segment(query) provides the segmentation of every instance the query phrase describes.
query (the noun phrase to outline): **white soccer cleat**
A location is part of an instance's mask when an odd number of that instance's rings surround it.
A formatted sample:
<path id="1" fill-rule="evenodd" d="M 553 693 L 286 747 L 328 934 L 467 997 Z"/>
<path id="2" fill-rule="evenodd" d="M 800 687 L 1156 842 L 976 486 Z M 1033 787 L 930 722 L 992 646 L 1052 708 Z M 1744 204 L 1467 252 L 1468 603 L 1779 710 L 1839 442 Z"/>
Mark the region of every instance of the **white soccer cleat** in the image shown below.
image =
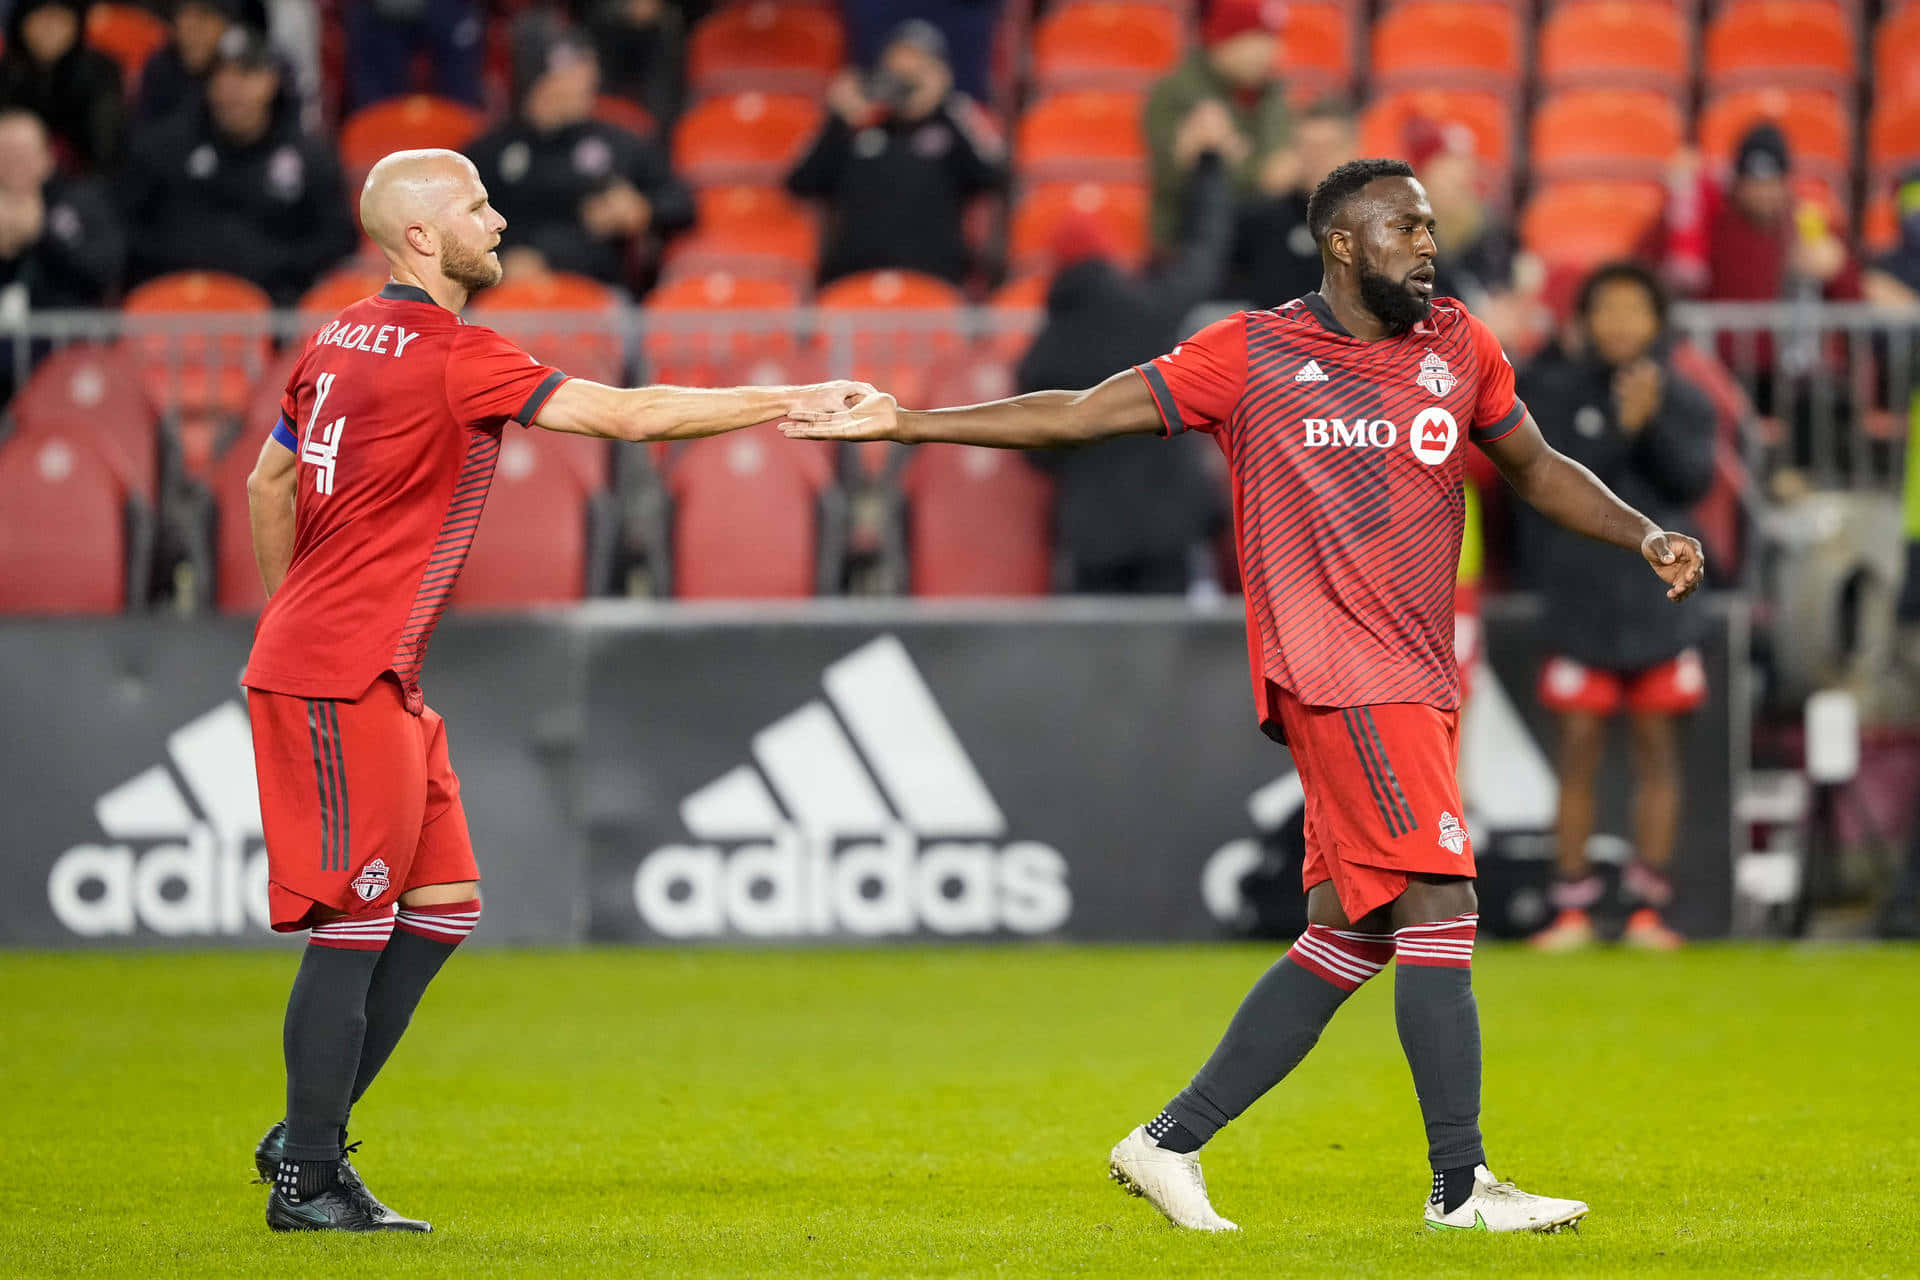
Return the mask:
<path id="1" fill-rule="evenodd" d="M 1425 1223 L 1429 1230 L 1550 1233 L 1576 1226 L 1589 1213 L 1589 1205 L 1576 1200 L 1558 1199 L 1522 1192 L 1511 1183 L 1498 1181 L 1484 1164 L 1475 1168 L 1475 1192 L 1451 1213 L 1442 1213 L 1440 1205 L 1429 1200 L 1425 1209 Z"/>
<path id="2" fill-rule="evenodd" d="M 1176 1226 L 1194 1230 L 1219 1232 L 1240 1230 L 1236 1224 L 1218 1215 L 1211 1206 L 1197 1154 L 1171 1152 L 1156 1145 L 1139 1126 L 1132 1131 L 1110 1152 L 1110 1177 L 1131 1194 L 1145 1198 Z"/>

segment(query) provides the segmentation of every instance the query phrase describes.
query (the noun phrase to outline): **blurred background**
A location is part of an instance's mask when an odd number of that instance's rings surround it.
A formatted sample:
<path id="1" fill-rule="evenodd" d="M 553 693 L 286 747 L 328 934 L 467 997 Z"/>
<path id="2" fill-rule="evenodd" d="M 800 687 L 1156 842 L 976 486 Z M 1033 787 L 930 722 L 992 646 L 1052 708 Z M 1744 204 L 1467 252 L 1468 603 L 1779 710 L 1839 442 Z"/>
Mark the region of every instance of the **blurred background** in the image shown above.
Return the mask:
<path id="1" fill-rule="evenodd" d="M 1 861 L 24 890 L 0 906 L 0 944 L 260 941 L 261 833 L 236 677 L 261 600 L 243 486 L 303 338 L 385 278 L 354 222 L 359 180 L 388 150 L 449 145 L 472 156 L 504 216 L 506 280 L 470 311 L 568 372 L 610 382 L 723 384 L 865 377 L 919 408 L 1097 382 L 1234 308 L 1278 306 L 1319 284 L 1305 197 L 1328 169 L 1363 154 L 1413 161 L 1438 214 L 1442 285 L 1495 328 L 1545 434 L 1655 516 L 1702 536 L 1714 573 L 1704 601 L 1669 612 L 1645 569 L 1529 519 L 1475 454 L 1456 632 L 1469 692 L 1462 773 L 1491 930 L 1554 948 L 1742 935 L 1920 935 L 1920 653 L 1912 642 L 1920 494 L 1905 443 L 1920 417 L 1920 4 L 1884 0 L 1052 0 L 577 0 L 184 0 L 171 6 L 11 0 L 0 67 L 0 745 Z M 1206 440 L 1125 441 L 1070 455 L 793 444 L 764 429 L 654 450 L 514 431 L 426 681 L 448 719 L 491 894 L 484 934 L 506 941 L 1035 936 L 1132 940 L 1286 935 L 1299 928 L 1299 788 L 1282 752 L 1252 735 L 1224 464 Z"/>

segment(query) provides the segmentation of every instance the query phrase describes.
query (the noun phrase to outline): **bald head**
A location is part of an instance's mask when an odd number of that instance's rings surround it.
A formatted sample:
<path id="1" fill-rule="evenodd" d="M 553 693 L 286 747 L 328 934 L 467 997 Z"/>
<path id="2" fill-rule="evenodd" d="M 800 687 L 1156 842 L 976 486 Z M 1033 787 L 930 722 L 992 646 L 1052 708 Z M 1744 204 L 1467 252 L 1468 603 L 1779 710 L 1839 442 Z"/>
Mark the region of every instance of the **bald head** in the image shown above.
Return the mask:
<path id="1" fill-rule="evenodd" d="M 360 204 L 361 223 L 369 237 L 382 249 L 399 278 L 417 278 L 439 297 L 432 284 L 436 276 L 456 286 L 464 295 L 499 282 L 500 267 L 492 252 L 506 223 L 492 207 L 474 164 L 464 156 L 451 150 L 414 150 L 391 153 L 373 166 L 364 184 Z"/>

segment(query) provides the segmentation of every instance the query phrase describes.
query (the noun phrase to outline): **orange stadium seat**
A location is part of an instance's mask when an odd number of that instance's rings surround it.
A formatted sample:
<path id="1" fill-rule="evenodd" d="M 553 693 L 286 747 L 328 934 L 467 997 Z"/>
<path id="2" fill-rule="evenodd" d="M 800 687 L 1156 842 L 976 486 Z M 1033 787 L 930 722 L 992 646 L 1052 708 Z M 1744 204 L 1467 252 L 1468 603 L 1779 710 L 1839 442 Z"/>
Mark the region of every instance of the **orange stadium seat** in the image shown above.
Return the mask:
<path id="1" fill-rule="evenodd" d="M 1047 96 L 1023 113 L 1015 132 L 1015 156 L 1020 176 L 1027 181 L 1076 180 L 1140 181 L 1146 174 L 1146 146 L 1143 125 L 1144 95 L 1112 91 L 1080 91 Z"/>
<path id="2" fill-rule="evenodd" d="M 1820 89 L 1754 88 L 1712 94 L 1707 99 L 1698 123 L 1700 145 L 1707 160 L 1717 165 L 1731 165 L 1740 142 L 1752 126 L 1764 120 L 1776 123 L 1787 137 L 1796 171 L 1811 173 L 1829 179 L 1844 178 L 1850 169 L 1853 146 L 1853 118 L 1836 95 Z"/>
<path id="3" fill-rule="evenodd" d="M 790 316 L 771 323 L 742 324 L 740 312 L 791 312 L 801 304 L 801 291 L 789 280 L 713 272 L 699 276 L 684 276 L 660 285 L 645 299 L 646 333 L 643 342 L 649 381 L 692 386 L 728 385 L 739 380 L 733 372 L 764 363 L 791 362 L 797 350 Z"/>
<path id="4" fill-rule="evenodd" d="M 701 96 L 750 90 L 819 94 L 845 59 L 843 30 L 837 15 L 825 8 L 781 4 L 768 0 L 753 0 L 720 8 L 695 24 L 688 47 L 688 80 L 693 93 Z"/>
<path id="5" fill-rule="evenodd" d="M 343 309 L 379 292 L 387 282 L 390 274 L 385 268 L 362 260 L 355 260 L 334 269 L 320 278 L 298 301 L 295 309 L 307 318 L 307 323 L 317 328 Z"/>
<path id="6" fill-rule="evenodd" d="M 642 137 L 651 138 L 658 132 L 659 123 L 651 111 L 634 100 L 613 94 L 601 94 L 596 99 L 592 117 L 600 122 L 617 126 Z"/>
<path id="7" fill-rule="evenodd" d="M 1036 270 L 1015 278 L 996 291 L 989 300 L 990 329 L 983 339 L 983 345 L 999 359 L 1013 361 L 1023 355 L 1044 323 L 1047 298 L 1051 285 L 1051 276 L 1045 271 Z"/>
<path id="8" fill-rule="evenodd" d="M 1502 180 L 1511 173 L 1513 161 L 1513 120 L 1508 100 L 1502 94 L 1473 90 L 1406 90 L 1377 97 L 1362 116 L 1362 148 L 1367 155 L 1394 156 L 1405 153 L 1407 126 L 1420 117 L 1443 124 L 1461 124 L 1473 134 L 1476 156 Z"/>
<path id="9" fill-rule="evenodd" d="M 1071 0 L 1050 10 L 1036 25 L 1033 36 L 1033 81 L 1040 93 L 1078 88 L 1144 89 L 1180 61 L 1185 41 L 1185 24 L 1179 14 L 1165 5 L 1119 0 Z"/>
<path id="10" fill-rule="evenodd" d="M 1595 0 L 1561 5 L 1550 12 L 1541 31 L 1538 58 L 1543 85 L 1549 89 L 1585 87 L 1640 87 L 1657 89 L 1679 98 L 1686 91 L 1691 73 L 1690 29 L 1685 15 L 1669 0 Z"/>
<path id="11" fill-rule="evenodd" d="M 1549 270 L 1573 268 L 1588 269 L 1612 258 L 1629 257 L 1641 238 L 1660 216 L 1665 203 L 1664 187 L 1653 182 L 1568 182 L 1542 186 L 1527 203 L 1520 222 L 1521 242 L 1547 264 Z"/>
<path id="12" fill-rule="evenodd" d="M 819 342 L 830 376 L 851 376 L 883 386 L 907 405 L 925 404 L 929 370 L 963 344 L 964 298 L 957 288 L 942 280 L 912 272 L 884 270 L 846 276 L 821 290 L 816 300 L 821 328 Z"/>
<path id="13" fill-rule="evenodd" d="M 1878 256 L 1898 247 L 1900 236 L 1898 213 L 1895 198 L 1889 191 L 1870 200 L 1864 212 L 1862 222 L 1862 240 L 1869 253 Z"/>
<path id="14" fill-rule="evenodd" d="M 78 431 L 64 427 L 33 434 L 19 433 L 0 446 L 0 613 L 55 614 L 111 614 L 125 608 L 128 583 L 125 491 L 111 463 Z"/>
<path id="15" fill-rule="evenodd" d="M 673 152 L 674 168 L 687 180 L 697 185 L 732 183 L 771 185 L 782 183 L 821 125 L 823 107 L 815 100 L 805 96 L 751 92 L 705 99 L 684 114 L 675 129 Z"/>
<path id="16" fill-rule="evenodd" d="M 1305 0 L 1287 5 L 1284 33 L 1276 51 L 1277 69 L 1285 79 L 1294 101 L 1309 101 L 1330 95 L 1345 96 L 1352 86 L 1355 72 L 1355 21 L 1352 7 L 1337 0 Z"/>
<path id="17" fill-rule="evenodd" d="M 1659 178 L 1684 143 L 1684 127 L 1678 107 L 1664 92 L 1648 89 L 1574 89 L 1550 95 L 1538 107 L 1532 121 L 1531 160 L 1536 177 L 1547 180 L 1578 179 Z"/>
<path id="18" fill-rule="evenodd" d="M 87 10 L 86 43 L 110 57 L 120 67 L 125 88 L 130 92 L 136 89 L 146 61 L 172 38 L 168 24 L 151 10 L 134 4 L 102 3 L 93 5 Z"/>
<path id="19" fill-rule="evenodd" d="M 1054 182 L 1031 186 L 1015 201 L 1010 233 L 1010 267 L 1015 273 L 1050 269 L 1053 231 L 1060 218 L 1070 212 L 1090 213 L 1101 221 L 1127 265 L 1137 265 L 1145 260 L 1148 240 L 1148 199 L 1145 184 L 1135 183 Z"/>
<path id="20" fill-rule="evenodd" d="M 607 512 L 596 512 L 597 486 L 585 485 L 573 454 L 578 445 L 597 446 L 604 457 L 605 442 L 509 425 L 505 432 L 485 511 L 451 600 L 454 609 L 510 608 L 575 600 L 605 586 L 611 569 L 612 547 Z"/>
<path id="21" fill-rule="evenodd" d="M 1891 181 L 1899 171 L 1920 160 L 1920 96 L 1899 102 L 1882 102 L 1874 108 L 1869 125 L 1868 159 L 1871 173 L 1875 181 Z"/>
<path id="22" fill-rule="evenodd" d="M 565 273 L 546 273 L 510 280 L 478 294 L 470 311 L 474 319 L 493 327 L 540 360 L 575 376 L 616 385 L 624 381 L 621 304 L 618 295 L 609 287 L 587 277 Z M 566 313 L 566 320 L 543 321 L 536 312 Z"/>
<path id="23" fill-rule="evenodd" d="M 126 355 L 110 347 L 82 344 L 60 350 L 43 361 L 8 407 L 20 437 L 59 432 L 80 434 L 104 455 L 128 494 L 156 505 L 159 493 L 159 443 L 157 415 Z"/>
<path id="24" fill-rule="evenodd" d="M 1746 83 L 1776 86 L 1802 83 L 1837 89 L 1850 89 L 1856 77 L 1853 29 L 1847 11 L 1830 0 L 1744 0 L 1723 9 L 1706 27 L 1704 71 L 1709 90 Z"/>
<path id="25" fill-rule="evenodd" d="M 797 446 L 768 425 L 740 432 L 690 441 L 676 447 L 665 466 L 665 483 L 672 506 L 669 522 L 674 595 L 686 598 L 771 598 L 812 596 L 819 590 L 821 572 L 821 500 L 832 484 L 831 449 Z"/>
<path id="26" fill-rule="evenodd" d="M 675 239 L 666 251 L 662 272 L 666 280 L 721 271 L 791 279 L 798 288 L 808 286 L 816 273 L 820 238 L 818 219 L 810 208 L 779 186 L 730 185 L 703 188 L 697 195 L 698 216 L 694 230 Z"/>
<path id="27" fill-rule="evenodd" d="M 1376 84 L 1384 89 L 1468 86 L 1507 90 L 1517 84 L 1521 71 L 1521 30 L 1519 16 L 1501 0 L 1411 0 L 1390 11 L 1374 24 L 1371 61 Z"/>
<path id="28" fill-rule="evenodd" d="M 198 473 L 211 459 L 212 436 L 219 429 L 209 419 L 238 413 L 247 405 L 254 381 L 269 358 L 272 342 L 265 323 L 271 304 L 263 290 L 240 278 L 215 272 L 179 272 L 155 278 L 128 292 L 122 306 L 127 328 L 126 346 L 157 409 L 175 416 L 187 469 Z"/>
<path id="29" fill-rule="evenodd" d="M 475 109 L 463 103 L 427 94 L 413 94 L 371 104 L 350 114 L 339 129 L 339 149 L 350 191 L 356 191 L 375 162 L 392 151 L 413 148 L 436 148 L 461 149 L 481 132 L 485 118 Z"/>
<path id="30" fill-rule="evenodd" d="M 1875 78 L 1873 87 L 1876 99 L 1883 102 L 1901 101 L 1920 98 L 1920 4 L 1909 3 L 1883 17 L 1873 39 Z"/>
<path id="31" fill-rule="evenodd" d="M 911 589 L 918 596 L 1027 596 L 1048 594 L 1052 585 L 1052 550 L 1053 483 L 1026 459 L 1010 451 L 941 444 L 916 447 L 903 472 Z"/>

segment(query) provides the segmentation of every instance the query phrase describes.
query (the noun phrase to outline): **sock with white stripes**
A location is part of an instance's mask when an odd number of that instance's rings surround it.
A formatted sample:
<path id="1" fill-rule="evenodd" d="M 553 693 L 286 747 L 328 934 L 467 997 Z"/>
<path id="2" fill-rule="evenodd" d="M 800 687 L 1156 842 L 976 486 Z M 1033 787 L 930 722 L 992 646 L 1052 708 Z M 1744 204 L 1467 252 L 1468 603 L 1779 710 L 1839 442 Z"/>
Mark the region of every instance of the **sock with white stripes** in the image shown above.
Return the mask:
<path id="1" fill-rule="evenodd" d="M 1215 1051 L 1184 1090 L 1168 1103 L 1163 1114 L 1181 1132 L 1169 1136 L 1194 1151 L 1289 1074 L 1311 1049 L 1334 1014 L 1349 995 L 1384 966 L 1394 951 L 1391 937 L 1310 926 L 1287 953 L 1262 976 L 1243 1001 Z M 1179 1150 L 1163 1138 L 1160 1145 Z"/>
<path id="2" fill-rule="evenodd" d="M 357 1103 L 397 1046 L 429 984 L 480 919 L 481 904 L 478 898 L 456 903 L 399 908 L 395 933 L 380 958 L 365 998 L 366 1029 L 351 1097 Z"/>
<path id="3" fill-rule="evenodd" d="M 395 924 L 392 907 L 334 921 L 312 928 L 288 1003 L 283 1033 L 287 1086 L 285 1159 L 296 1167 L 291 1176 L 300 1194 L 317 1194 L 314 1188 L 332 1177 L 316 1169 L 338 1161 L 351 1092 L 367 1025 L 365 1009 L 367 990 Z"/>
<path id="4" fill-rule="evenodd" d="M 1395 993 L 1396 1024 L 1412 1074 L 1428 1137 L 1430 1167 L 1437 1173 L 1436 1189 L 1443 1211 L 1450 1212 L 1471 1195 L 1473 1169 L 1486 1161 L 1479 1124 L 1482 1067 L 1480 1030 L 1471 981 L 1471 959 L 1477 924 L 1476 913 L 1465 913 L 1447 920 L 1408 926 L 1395 932 L 1397 966 Z"/>

